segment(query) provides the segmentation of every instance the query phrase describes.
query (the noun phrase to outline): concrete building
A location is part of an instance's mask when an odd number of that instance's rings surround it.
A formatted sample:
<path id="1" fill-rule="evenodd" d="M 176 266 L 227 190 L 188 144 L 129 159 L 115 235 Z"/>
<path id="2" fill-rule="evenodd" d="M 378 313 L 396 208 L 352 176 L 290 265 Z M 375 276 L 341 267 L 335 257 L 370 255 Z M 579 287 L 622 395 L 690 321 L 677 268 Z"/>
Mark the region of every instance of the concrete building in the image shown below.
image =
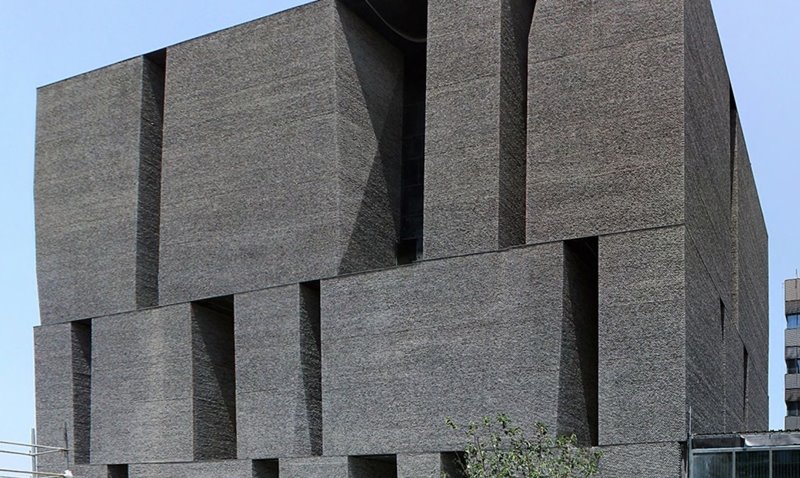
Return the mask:
<path id="1" fill-rule="evenodd" d="M 787 323 L 785 334 L 785 357 L 787 368 L 785 379 L 785 398 L 787 410 L 785 421 L 785 430 L 800 430 L 800 279 L 790 279 L 785 281 L 784 287 L 785 291 L 785 312 Z"/>
<path id="2" fill-rule="evenodd" d="M 503 411 L 525 425 L 540 421 L 603 451 L 602 477 L 680 477 L 685 471 L 689 408 L 695 434 L 767 429 L 767 233 L 709 1 L 453 0 L 321 0 L 42 87 L 38 94 L 36 172 L 37 261 L 42 325 L 35 330 L 37 425 L 40 443 L 69 445 L 69 457 L 42 457 L 42 468 L 72 467 L 81 477 L 423 477 L 452 468 L 452 457 L 465 443 L 443 424 L 446 416 L 462 422 Z"/>

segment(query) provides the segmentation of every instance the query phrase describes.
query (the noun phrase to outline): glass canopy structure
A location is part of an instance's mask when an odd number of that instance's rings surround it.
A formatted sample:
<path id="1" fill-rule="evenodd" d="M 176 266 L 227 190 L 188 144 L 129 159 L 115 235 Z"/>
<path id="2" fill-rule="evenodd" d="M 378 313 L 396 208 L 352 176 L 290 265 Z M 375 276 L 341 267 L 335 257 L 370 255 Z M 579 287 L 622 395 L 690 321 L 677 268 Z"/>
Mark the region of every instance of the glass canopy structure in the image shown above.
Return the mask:
<path id="1" fill-rule="evenodd" d="M 770 433 L 703 436 L 694 437 L 689 441 L 690 457 L 689 478 L 793 478 L 800 477 L 800 433 L 792 432 L 768 432 Z"/>

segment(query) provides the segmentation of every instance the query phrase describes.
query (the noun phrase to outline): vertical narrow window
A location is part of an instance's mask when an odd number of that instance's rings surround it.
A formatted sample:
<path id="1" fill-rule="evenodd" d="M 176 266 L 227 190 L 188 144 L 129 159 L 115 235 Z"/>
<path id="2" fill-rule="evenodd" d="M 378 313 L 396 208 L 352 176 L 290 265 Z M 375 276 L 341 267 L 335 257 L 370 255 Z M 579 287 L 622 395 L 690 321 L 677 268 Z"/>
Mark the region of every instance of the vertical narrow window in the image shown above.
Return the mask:
<path id="1" fill-rule="evenodd" d="M 236 458 L 235 350 L 234 345 L 234 303 L 233 296 L 226 296 L 192 303 L 192 335 L 194 455 L 195 460 Z"/>
<path id="2" fill-rule="evenodd" d="M 725 332 L 726 312 L 726 308 L 724 303 L 721 298 L 719 302 L 720 308 L 720 326 L 721 334 L 724 340 Z"/>
<path id="3" fill-rule="evenodd" d="M 74 463 L 83 464 L 89 463 L 90 455 L 91 401 L 92 367 L 92 330 L 90 321 L 76 322 L 71 323 L 72 356 L 73 436 L 74 442 L 66 447 L 73 449 L 73 457 Z"/>
<path id="4" fill-rule="evenodd" d="M 300 321 L 301 361 L 306 417 L 309 428 L 309 435 L 312 453 L 322 455 L 322 422 L 321 369 L 320 286 L 319 280 L 300 284 Z"/>
<path id="5" fill-rule="evenodd" d="M 144 56 L 143 63 L 141 124 L 140 130 L 136 245 L 136 305 L 140 308 L 158 305 L 158 280 L 161 174 L 166 50 L 160 50 Z"/>
<path id="6" fill-rule="evenodd" d="M 577 370 L 579 373 L 568 373 L 560 374 L 558 409 L 558 434 L 575 434 L 583 445 L 597 445 L 598 440 L 598 241 L 596 237 L 582 239 L 572 240 L 564 242 L 564 262 L 563 311 L 561 345 L 561 370 Z"/>
<path id="7" fill-rule="evenodd" d="M 524 244 L 526 240 L 526 204 L 528 92 L 528 72 L 529 38 L 536 1 L 529 1 L 505 1 L 501 2 L 500 75 L 501 79 L 499 125 L 499 204 L 498 245 L 502 247 Z"/>
<path id="8" fill-rule="evenodd" d="M 743 375 L 742 410 L 742 414 L 744 425 L 747 426 L 747 416 L 748 394 L 748 378 L 749 360 L 749 356 L 746 346 L 743 349 L 743 369 L 742 367 Z"/>
<path id="9" fill-rule="evenodd" d="M 397 260 L 399 264 L 409 263 L 422 258 L 423 248 L 424 163 L 426 76 L 426 51 L 424 46 L 414 45 L 406 47 L 404 66 L 403 140 L 402 145 L 401 190 L 401 222 L 397 252 Z"/>
<path id="10" fill-rule="evenodd" d="M 409 13 L 413 21 L 403 23 L 413 26 L 415 33 L 413 38 L 407 35 L 405 41 L 399 42 L 404 52 L 404 79 L 401 186 L 401 222 L 399 236 L 397 260 L 399 264 L 409 263 L 421 259 L 423 255 L 424 197 L 425 142 L 427 69 L 427 2 L 418 2 L 417 10 Z"/>

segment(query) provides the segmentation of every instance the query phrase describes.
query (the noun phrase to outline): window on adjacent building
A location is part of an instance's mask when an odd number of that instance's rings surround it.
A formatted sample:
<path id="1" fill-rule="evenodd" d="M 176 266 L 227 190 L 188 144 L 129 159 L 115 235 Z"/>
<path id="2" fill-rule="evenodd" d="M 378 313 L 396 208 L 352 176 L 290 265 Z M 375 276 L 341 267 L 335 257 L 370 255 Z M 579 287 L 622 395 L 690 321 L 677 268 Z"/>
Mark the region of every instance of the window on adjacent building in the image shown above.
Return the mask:
<path id="1" fill-rule="evenodd" d="M 787 410 L 787 416 L 800 416 L 800 401 L 788 401 L 790 402 L 786 402 Z"/>
<path id="2" fill-rule="evenodd" d="M 787 369 L 787 373 L 790 374 L 796 374 L 800 373 L 800 358 L 792 358 L 790 359 L 786 359 Z"/>
<path id="3" fill-rule="evenodd" d="M 796 328 L 800 328 L 800 314 L 791 314 L 786 316 L 787 322 L 787 328 L 792 329 Z"/>

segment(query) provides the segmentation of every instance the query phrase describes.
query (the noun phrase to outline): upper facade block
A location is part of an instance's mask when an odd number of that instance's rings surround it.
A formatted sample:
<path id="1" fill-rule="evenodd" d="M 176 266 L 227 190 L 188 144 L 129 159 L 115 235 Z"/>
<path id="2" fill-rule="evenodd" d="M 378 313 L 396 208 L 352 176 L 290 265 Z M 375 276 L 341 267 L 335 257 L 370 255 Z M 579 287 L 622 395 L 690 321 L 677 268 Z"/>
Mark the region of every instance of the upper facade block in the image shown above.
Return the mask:
<path id="1" fill-rule="evenodd" d="M 399 52 L 343 5 L 325 0 L 169 48 L 165 107 L 159 290 L 162 304 L 216 296 L 394 264 L 398 206 L 403 60 Z"/>
<path id="2" fill-rule="evenodd" d="M 157 262 L 158 192 L 158 167 L 160 153 L 160 117 L 161 88 L 159 77 L 163 77 L 163 71 L 157 63 L 145 57 L 139 57 L 42 88 L 38 93 L 35 193 L 36 214 L 37 266 L 41 319 L 44 324 L 103 315 L 154 305 L 156 301 L 155 267 Z"/>
<path id="3" fill-rule="evenodd" d="M 684 71 L 692 66 L 685 63 L 684 33 L 688 22 L 684 21 L 683 0 L 607 2 L 543 0 L 536 3 L 529 42 L 527 132 L 527 242 L 539 242 L 681 224 L 684 216 L 684 155 L 685 94 Z"/>

